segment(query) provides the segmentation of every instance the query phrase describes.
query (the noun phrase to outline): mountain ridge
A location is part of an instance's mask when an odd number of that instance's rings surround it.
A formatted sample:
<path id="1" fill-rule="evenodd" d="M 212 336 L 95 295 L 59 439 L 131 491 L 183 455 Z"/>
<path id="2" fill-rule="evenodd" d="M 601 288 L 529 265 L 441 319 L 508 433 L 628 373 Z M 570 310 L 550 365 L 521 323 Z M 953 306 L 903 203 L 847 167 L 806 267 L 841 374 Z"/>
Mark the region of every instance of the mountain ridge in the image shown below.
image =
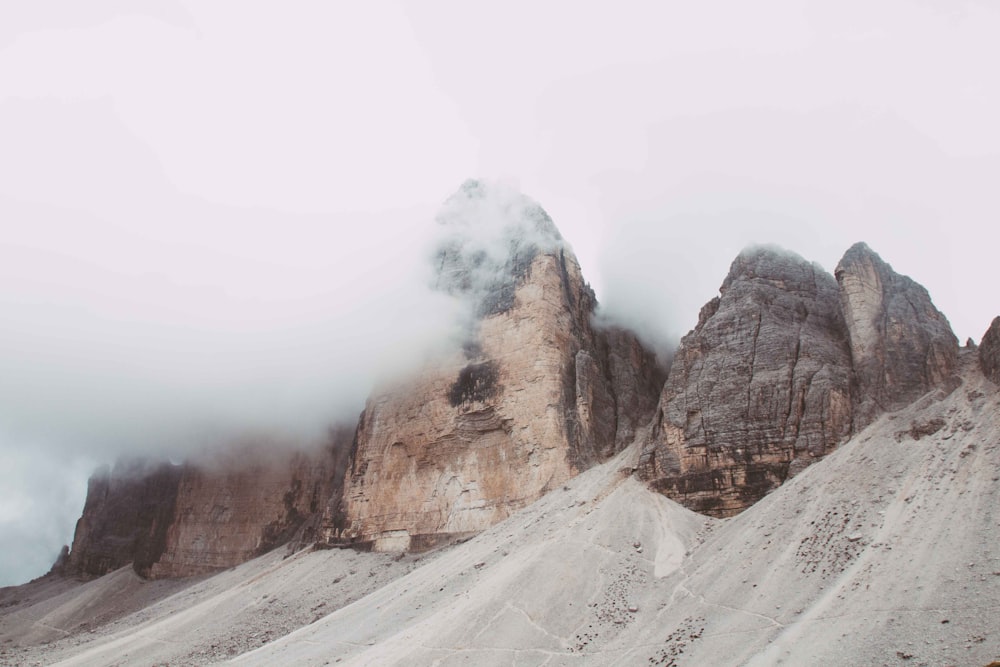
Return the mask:
<path id="1" fill-rule="evenodd" d="M 65 633 L 54 655 L 70 664 L 90 664 L 127 650 L 129 665 L 159 657 L 198 665 L 241 655 L 244 664 L 322 664 L 331 649 L 352 664 L 436 664 L 453 660 L 568 660 L 600 665 L 638 659 L 653 664 L 757 664 L 850 658 L 866 664 L 904 655 L 938 661 L 948 650 L 914 646 L 924 635 L 955 640 L 954 628 L 925 629 L 923 619 L 948 608 L 970 634 L 968 656 L 987 657 L 1000 643 L 982 622 L 983 610 L 1000 606 L 997 572 L 976 569 L 976 548 L 1000 564 L 1000 555 L 966 522 L 949 527 L 949 516 L 965 506 L 992 536 L 997 530 L 999 317 L 977 347 L 962 348 L 923 286 L 897 272 L 863 242 L 850 247 L 833 273 L 775 245 L 742 250 L 665 370 L 632 332 L 595 323 L 596 300 L 570 248 L 543 207 L 520 193 L 469 180 L 446 202 L 439 217 L 442 239 L 432 256 L 438 289 L 455 297 L 463 311 L 451 350 L 408 377 L 373 391 L 356 425 L 340 425 L 319 450 L 268 452 L 266 446 L 234 448 L 200 462 L 126 461 L 93 477 L 72 549 L 38 583 L 1 592 L 0 635 L 31 625 L 18 656 Z M 243 621 L 264 634 L 250 636 L 209 616 L 216 604 L 271 605 L 265 598 L 311 585 L 312 615 L 292 605 Z M 80 602 L 102 611 L 100 625 L 119 629 L 88 642 Z M 922 516 L 948 545 L 947 563 L 937 563 L 918 526 Z M 861 633 L 866 609 L 878 617 L 875 639 L 852 646 L 840 640 L 844 630 Z M 920 555 L 922 571 L 937 573 L 929 588 L 916 570 L 899 573 L 901 551 Z M 969 561 L 962 585 L 971 605 L 948 585 L 951 569 Z M 800 639 L 808 632 L 824 637 L 814 648 Z M 358 566 L 371 568 L 365 586 L 355 576 Z M 256 580 L 268 594 L 250 598 Z M 201 639 L 178 640 L 181 627 Z M 827 623 L 841 606 L 845 620 Z M 905 644 L 892 638 L 903 627 Z"/>
<path id="2" fill-rule="evenodd" d="M 655 489 L 700 512 L 722 517 L 740 512 L 826 454 L 885 411 L 900 408 L 936 387 L 954 386 L 958 341 L 923 287 L 896 272 L 863 242 L 849 248 L 833 274 L 793 253 L 767 244 L 745 248 L 734 260 L 717 296 L 702 308 L 696 327 L 682 339 L 667 372 L 631 331 L 595 324 L 596 299 L 566 241 L 541 205 L 515 190 L 469 179 L 444 204 L 438 217 L 439 242 L 430 259 L 436 271 L 435 289 L 453 295 L 465 308 L 452 353 L 438 357 L 409 379 L 374 390 L 356 425 L 341 425 L 337 441 L 316 454 L 286 454 L 266 492 L 242 499 L 241 453 L 232 454 L 230 476 L 206 477 L 190 468 L 173 503 L 181 512 L 137 529 L 128 517 L 106 520 L 92 502 L 81 525 L 105 525 L 119 557 L 105 562 L 87 558 L 90 532 L 75 541 L 63 572 L 92 576 L 115 569 L 132 557 L 143 576 L 184 576 L 229 567 L 291 538 L 292 549 L 313 544 L 393 551 L 423 550 L 472 536 L 624 448 L 649 426 L 636 472 Z M 135 538 L 131 551 L 116 534 L 129 530 L 161 536 L 152 555 L 140 554 L 150 540 Z M 231 489 L 220 496 L 211 490 L 220 485 Z"/>

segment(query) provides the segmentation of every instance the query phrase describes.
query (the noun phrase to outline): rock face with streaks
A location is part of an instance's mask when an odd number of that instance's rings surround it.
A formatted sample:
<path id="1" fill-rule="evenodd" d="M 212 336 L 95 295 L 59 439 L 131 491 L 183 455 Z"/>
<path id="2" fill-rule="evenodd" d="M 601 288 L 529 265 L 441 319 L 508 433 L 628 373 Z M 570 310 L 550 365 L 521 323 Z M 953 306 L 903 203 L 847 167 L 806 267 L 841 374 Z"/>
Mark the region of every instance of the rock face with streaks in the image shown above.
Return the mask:
<path id="1" fill-rule="evenodd" d="M 984 375 L 994 383 L 1000 385 L 1000 317 L 995 317 L 989 328 L 982 338 L 979 348 L 979 354 L 980 364 Z"/>
<path id="2" fill-rule="evenodd" d="M 428 366 L 413 380 L 377 391 L 368 401 L 361 419 L 343 497 L 330 504 L 324 524 L 326 541 L 387 550 L 419 550 L 477 533 L 567 481 L 570 477 L 621 450 L 652 415 L 663 377 L 652 356 L 631 334 L 618 330 L 597 330 L 591 323 L 596 298 L 582 277 L 578 262 L 541 206 L 519 193 L 469 180 L 445 205 L 439 218 L 443 238 L 434 257 L 438 287 L 466 304 L 468 315 L 462 348 Z"/>
<path id="3" fill-rule="evenodd" d="M 323 510 L 335 483 L 335 468 L 332 451 L 310 454 L 299 452 L 271 453 L 263 451 L 242 450 L 213 462 L 187 466 L 179 482 L 173 520 L 166 532 L 164 553 L 143 574 L 154 578 L 187 576 L 224 569 L 240 563 L 288 542 L 306 522 Z"/>
<path id="4" fill-rule="evenodd" d="M 182 464 L 133 462 L 117 464 L 113 470 L 105 469 L 91 477 L 84 511 L 77 525 L 73 546 L 62 572 L 79 576 L 97 576 L 131 563 L 138 574 L 145 577 L 182 577 L 231 567 L 288 541 L 298 531 L 307 530 L 311 521 L 313 536 L 329 496 L 338 492 L 338 467 L 342 472 L 348 447 L 332 445 L 320 452 L 279 451 L 242 447 L 211 458 Z"/>
<path id="5" fill-rule="evenodd" d="M 932 390 L 953 388 L 959 345 L 945 317 L 934 307 L 926 290 L 909 278 L 898 274 L 862 242 L 850 248 L 837 267 L 836 278 L 797 256 L 772 248 L 749 248 L 736 258 L 718 296 L 702 309 L 697 327 L 680 342 L 641 461 L 639 474 L 656 489 L 698 511 L 724 517 L 740 511 L 883 413 L 901 408 Z"/>
<path id="6" fill-rule="evenodd" d="M 898 274 L 863 242 L 850 247 L 834 271 L 840 288 L 840 300 L 848 330 L 855 385 L 855 428 L 860 429 L 883 412 L 899 409 L 934 388 L 947 385 L 955 375 L 959 345 L 947 320 L 933 305 L 926 289 L 909 278 Z"/>
<path id="7" fill-rule="evenodd" d="M 745 250 L 734 261 L 717 297 L 702 308 L 696 328 L 682 339 L 663 391 L 650 437 L 643 450 L 639 474 L 661 492 L 695 510 L 716 516 L 728 516 L 743 510 L 798 469 L 829 451 L 851 433 L 851 395 L 850 352 L 845 324 L 840 313 L 837 282 L 820 267 L 784 251 L 762 246 Z"/>
<path id="8" fill-rule="evenodd" d="M 59 569 L 65 574 L 84 577 L 99 576 L 133 562 L 136 571 L 147 572 L 152 563 L 159 559 L 166 547 L 166 533 L 173 520 L 178 488 L 184 470 L 167 462 L 154 462 L 138 460 L 121 460 L 113 467 L 104 466 L 90 477 L 84 509 L 77 523 L 71 551 Z"/>

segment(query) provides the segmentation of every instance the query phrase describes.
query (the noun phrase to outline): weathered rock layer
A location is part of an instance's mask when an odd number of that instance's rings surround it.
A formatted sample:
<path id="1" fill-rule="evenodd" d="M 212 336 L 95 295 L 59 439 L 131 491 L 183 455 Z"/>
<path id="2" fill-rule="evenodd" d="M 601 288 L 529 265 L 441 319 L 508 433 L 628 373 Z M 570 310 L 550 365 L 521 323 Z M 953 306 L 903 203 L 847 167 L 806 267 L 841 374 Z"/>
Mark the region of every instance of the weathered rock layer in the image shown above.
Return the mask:
<path id="1" fill-rule="evenodd" d="M 166 548 L 166 534 L 173 521 L 177 495 L 183 469 L 168 462 L 128 461 L 122 460 L 112 468 L 105 466 L 90 477 L 84 511 L 77 523 L 72 547 L 61 568 L 62 573 L 78 576 L 98 576 L 132 563 L 139 574 L 148 574 L 150 566 L 160 558 Z"/>
<path id="2" fill-rule="evenodd" d="M 744 509 L 787 478 L 791 472 L 826 453 L 849 434 L 851 425 L 850 360 L 846 329 L 839 311 L 836 281 L 820 268 L 796 256 L 768 248 L 754 248 L 736 258 L 717 298 L 703 308 L 697 327 L 682 340 L 663 392 L 651 437 L 640 464 L 640 474 L 662 492 L 696 510 L 724 517 Z"/>
<path id="3" fill-rule="evenodd" d="M 660 491 L 698 511 L 723 517 L 740 511 L 884 412 L 901 408 L 934 388 L 953 386 L 959 345 L 945 317 L 934 307 L 925 289 L 907 277 L 901 276 L 864 244 L 856 244 L 843 256 L 834 276 L 794 255 L 766 247 L 747 250 L 736 259 L 717 297 L 703 308 L 697 327 L 682 340 L 662 395 L 652 434 L 644 449 L 639 474 Z"/>
<path id="4" fill-rule="evenodd" d="M 336 476 L 333 451 L 314 453 L 241 450 L 210 465 L 187 465 L 179 483 L 173 518 L 165 535 L 163 553 L 148 567 L 148 575 L 155 578 L 186 576 L 228 568 L 288 542 L 305 523 L 323 510 L 332 491 Z"/>
<path id="5" fill-rule="evenodd" d="M 850 247 L 836 269 L 835 274 L 839 285 L 842 308 L 850 336 L 851 356 L 856 387 L 855 428 L 860 429 L 872 421 L 880 413 L 901 408 L 935 387 L 944 385 L 954 377 L 958 353 L 958 341 L 944 315 L 935 308 L 926 289 L 909 278 L 898 274 L 863 242 Z"/>
<path id="6" fill-rule="evenodd" d="M 579 265 L 546 213 L 530 199 L 469 181 L 447 204 L 441 218 L 446 238 L 436 257 L 440 287 L 468 303 L 471 314 L 464 348 L 430 366 L 415 379 L 372 395 L 363 414 L 342 501 L 327 513 L 326 540 L 385 549 L 421 549 L 481 531 L 622 448 L 652 416 L 662 379 L 654 358 L 628 332 L 597 330 L 590 324 L 596 299 L 581 275 Z"/>
<path id="7" fill-rule="evenodd" d="M 85 508 L 78 524 L 69 558 L 61 569 L 64 573 L 80 576 L 97 576 L 131 563 L 138 574 L 147 577 L 181 577 L 228 568 L 288 541 L 294 534 L 319 516 L 336 486 L 347 448 L 333 446 L 321 452 L 267 452 L 263 449 L 242 447 L 215 455 L 213 459 L 179 464 L 119 463 L 113 470 L 105 469 L 91 477 Z"/>

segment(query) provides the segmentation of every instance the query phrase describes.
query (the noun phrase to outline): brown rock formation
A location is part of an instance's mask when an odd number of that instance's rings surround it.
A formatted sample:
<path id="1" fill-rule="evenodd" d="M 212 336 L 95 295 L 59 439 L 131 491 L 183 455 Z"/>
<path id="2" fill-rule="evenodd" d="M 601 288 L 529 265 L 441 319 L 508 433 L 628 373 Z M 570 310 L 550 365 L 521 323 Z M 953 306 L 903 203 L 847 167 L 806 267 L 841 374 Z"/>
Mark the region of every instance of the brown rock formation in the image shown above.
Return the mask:
<path id="1" fill-rule="evenodd" d="M 105 467 L 97 471 L 90 479 L 83 513 L 77 523 L 72 548 L 62 570 L 65 574 L 80 576 L 99 576 L 133 562 L 137 571 L 144 571 L 161 556 L 165 548 L 166 532 L 173 520 L 174 510 L 182 469 L 167 462 L 131 461 L 118 461 L 114 468 Z"/>
<path id="2" fill-rule="evenodd" d="M 93 475 L 64 573 L 89 576 L 101 575 L 131 562 L 137 574 L 151 578 L 187 576 L 230 567 L 288 541 L 298 531 L 314 528 L 330 496 L 339 490 L 348 447 L 337 442 L 320 452 L 307 453 L 292 451 L 267 452 L 264 448 L 242 447 L 179 466 L 144 462 L 122 463 Z"/>
<path id="3" fill-rule="evenodd" d="M 979 354 L 980 364 L 984 375 L 994 383 L 1000 385 L 1000 317 L 995 317 L 989 328 L 982 338 L 979 348 Z"/>
<path id="4" fill-rule="evenodd" d="M 179 483 L 173 519 L 166 531 L 162 555 L 145 571 L 136 568 L 139 573 L 153 578 L 186 576 L 228 568 L 283 544 L 290 540 L 310 517 L 322 512 L 333 490 L 335 475 L 332 451 L 313 454 L 241 449 L 208 465 L 187 465 Z"/>
<path id="5" fill-rule="evenodd" d="M 651 417 L 662 378 L 652 356 L 627 332 L 595 330 L 590 321 L 596 303 L 576 261 L 547 214 L 535 203 L 525 197 L 469 181 L 446 204 L 440 218 L 446 238 L 436 256 L 440 287 L 469 303 L 470 315 L 465 348 L 430 366 L 415 380 L 374 393 L 363 414 L 342 501 L 330 509 L 325 523 L 327 540 L 386 549 L 419 549 L 481 531 L 586 468 L 620 450 Z"/>
<path id="6" fill-rule="evenodd" d="M 925 288 L 907 277 L 898 274 L 863 242 L 850 248 L 837 266 L 835 274 L 840 287 L 840 300 L 848 329 L 855 383 L 855 427 L 860 428 L 871 422 L 879 413 L 901 408 L 932 389 L 949 383 L 955 374 L 958 351 L 958 342 L 946 318 L 934 306 Z"/>
<path id="7" fill-rule="evenodd" d="M 827 272 L 795 255 L 770 248 L 752 248 L 738 255 L 717 296 L 702 309 L 696 328 L 682 339 L 661 397 L 650 440 L 645 444 L 639 472 L 653 487 L 693 509 L 716 516 L 727 516 L 741 511 L 785 480 L 791 472 L 823 455 L 849 435 L 851 428 L 850 354 L 845 325 L 840 313 L 836 282 Z"/>

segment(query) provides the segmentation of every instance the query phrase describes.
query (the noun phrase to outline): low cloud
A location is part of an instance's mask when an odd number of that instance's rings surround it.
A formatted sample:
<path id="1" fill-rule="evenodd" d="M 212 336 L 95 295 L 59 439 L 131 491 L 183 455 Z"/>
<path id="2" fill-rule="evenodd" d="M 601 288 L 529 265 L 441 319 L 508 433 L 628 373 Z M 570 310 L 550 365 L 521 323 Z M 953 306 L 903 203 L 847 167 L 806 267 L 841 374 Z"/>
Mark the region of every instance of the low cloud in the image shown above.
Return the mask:
<path id="1" fill-rule="evenodd" d="M 0 155 L 0 173 L 12 176 L 0 186 L 0 303 L 4 307 L 0 346 L 0 490 L 3 542 L 33 545 L 28 551 L 3 549 L 25 567 L 3 567 L 16 581 L 43 572 L 69 537 L 82 504 L 89 468 L 122 455 L 153 454 L 179 460 L 193 452 L 252 437 L 292 447 L 323 441 L 332 423 L 354 421 L 373 385 L 384 377 L 417 368 L 443 340 L 454 340 L 458 305 L 453 297 L 434 288 L 433 255 L 436 207 L 426 206 L 306 213 L 228 206 L 178 192 L 157 167 L 156 158 L 121 125 L 109 104 L 99 101 L 68 106 L 48 101 L 18 101 L 0 105 L 0 142 L 23 149 Z M 83 164 L 87 154 L 101 157 Z"/>
<path id="2" fill-rule="evenodd" d="M 94 462 L 75 457 L 69 462 L 64 458 L 55 463 L 46 456 L 39 456 L 36 442 L 11 440 L 7 434 L 0 433 L 0 450 L 4 463 L 0 473 L 0 486 L 4 490 L 0 499 L 0 587 L 22 583 L 47 571 L 53 563 L 61 547 L 72 533 L 81 508 L 88 478 Z"/>
<path id="3" fill-rule="evenodd" d="M 464 306 L 464 327 L 467 338 L 473 333 L 479 318 L 507 310 L 513 306 L 516 287 L 537 255 L 565 250 L 571 252 L 552 220 L 539 204 L 507 184 L 469 180 L 445 201 L 437 218 L 439 224 L 432 261 L 436 272 L 435 288 L 457 297 Z"/>

